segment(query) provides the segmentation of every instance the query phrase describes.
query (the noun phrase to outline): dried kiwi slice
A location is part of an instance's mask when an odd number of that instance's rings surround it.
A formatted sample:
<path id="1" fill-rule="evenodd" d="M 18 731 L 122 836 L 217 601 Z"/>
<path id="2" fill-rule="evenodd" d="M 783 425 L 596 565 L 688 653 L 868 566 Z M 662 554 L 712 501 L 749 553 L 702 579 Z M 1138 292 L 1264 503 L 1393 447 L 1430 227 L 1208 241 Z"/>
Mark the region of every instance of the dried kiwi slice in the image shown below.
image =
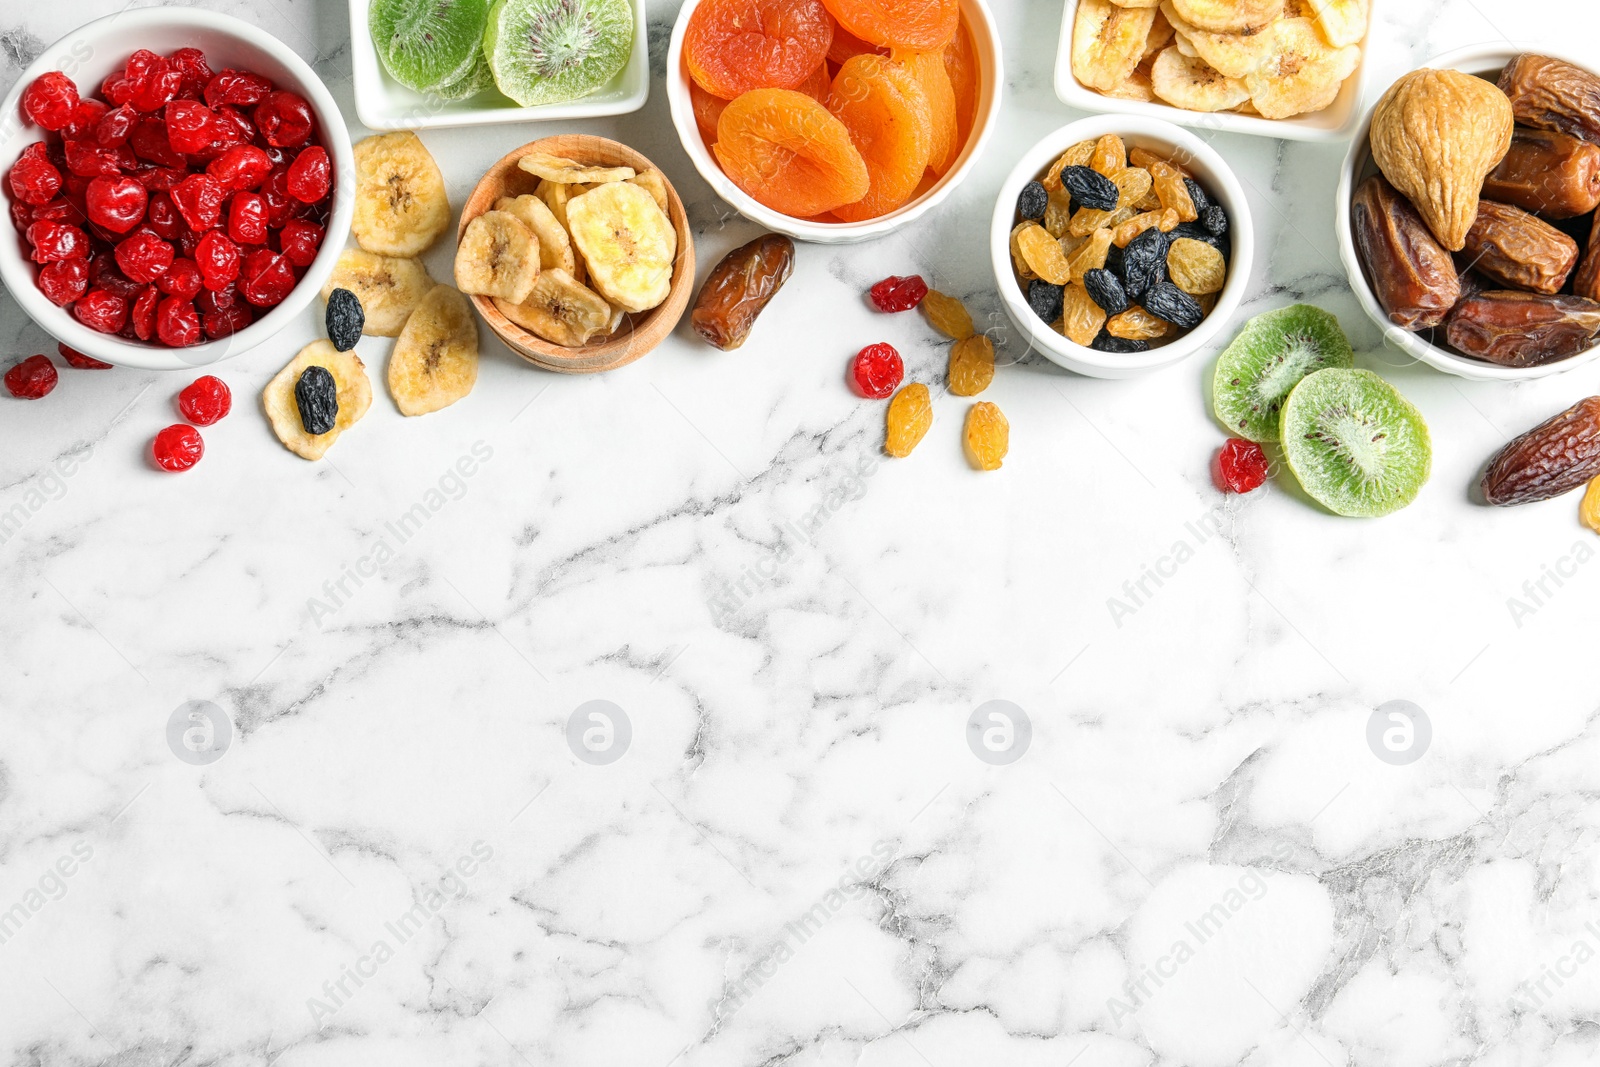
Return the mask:
<path id="1" fill-rule="evenodd" d="M 420 93 L 438 93 L 470 76 L 482 53 L 482 41 L 487 23 L 489 0 L 374 0 L 369 10 L 369 32 L 385 68 L 397 81 Z"/>
<path id="2" fill-rule="evenodd" d="M 1338 515 L 1356 517 L 1381 517 L 1401 508 L 1413 501 L 1431 472 L 1431 439 L 1421 413 L 1380 376 L 1365 370 L 1329 369 L 1308 375 L 1293 389 L 1282 411 L 1280 432 L 1286 462 L 1308 495 Z"/>
<path id="3" fill-rule="evenodd" d="M 630 0 L 497 0 L 491 9 L 483 46 L 499 90 L 522 106 L 567 102 L 587 95 L 604 86 L 626 65 L 634 43 L 634 14 Z"/>
<path id="4" fill-rule="evenodd" d="M 1213 380 L 1213 407 L 1217 418 L 1230 432 L 1259 443 L 1278 440 L 1280 411 L 1288 395 L 1306 375 L 1328 368 L 1349 368 L 1354 365 L 1353 352 L 1334 315 L 1319 308 L 1302 304 L 1270 311 L 1252 318 L 1219 357 Z"/>

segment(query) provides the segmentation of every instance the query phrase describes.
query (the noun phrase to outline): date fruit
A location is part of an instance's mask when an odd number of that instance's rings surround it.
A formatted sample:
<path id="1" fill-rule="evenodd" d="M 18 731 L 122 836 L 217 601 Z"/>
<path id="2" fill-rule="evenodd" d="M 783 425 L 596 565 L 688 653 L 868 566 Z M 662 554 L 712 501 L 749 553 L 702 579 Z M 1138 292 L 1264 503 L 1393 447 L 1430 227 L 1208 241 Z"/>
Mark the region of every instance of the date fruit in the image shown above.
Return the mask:
<path id="1" fill-rule="evenodd" d="M 1488 200 L 1482 200 L 1476 218 L 1467 235 L 1463 251 L 1475 269 L 1492 280 L 1507 286 L 1547 294 L 1557 293 L 1564 285 L 1578 259 L 1578 246 L 1571 237 L 1522 209 Z"/>
<path id="2" fill-rule="evenodd" d="M 1600 303 L 1577 296 L 1564 295 L 1552 296 L 1517 291 L 1491 290 L 1459 302 L 1447 320 L 1446 339 L 1460 353 L 1500 365 L 1515 367 L 1537 366 L 1565 359 L 1588 348 L 1600 326 Z"/>
<path id="3" fill-rule="evenodd" d="M 1481 481 L 1481 487 L 1487 503 L 1497 506 L 1509 506 L 1549 499 L 1584 485 L 1600 474 L 1600 396 L 1587 398 L 1508 443 L 1490 461 Z"/>
<path id="4" fill-rule="evenodd" d="M 1481 195 L 1487 199 L 1511 204 L 1550 219 L 1572 218 L 1593 211 L 1600 202 L 1600 146 L 1557 131 L 1517 128 L 1507 154 L 1485 180 Z"/>
<path id="5" fill-rule="evenodd" d="M 1557 130 L 1588 141 L 1600 142 L 1600 77 L 1564 61 L 1532 53 L 1522 53 L 1503 68 L 1498 85 L 1510 102 L 1516 121 L 1520 124 L 1541 129 Z"/>
<path id="6" fill-rule="evenodd" d="M 736 349 L 744 343 L 758 317 L 792 274 L 795 255 L 794 242 L 782 235 L 766 234 L 728 253 L 709 274 L 699 293 L 690 321 L 696 332 L 710 344 L 725 351 Z"/>
<path id="7" fill-rule="evenodd" d="M 1600 212 L 1592 221 L 1585 252 L 1573 280 L 1574 295 L 1593 300 L 1600 300 Z"/>
<path id="8" fill-rule="evenodd" d="M 1352 227 L 1357 247 L 1375 296 L 1393 323 L 1411 331 L 1429 328 L 1442 323 L 1460 296 L 1458 273 L 1451 256 L 1439 243 L 1412 204 L 1381 176 L 1373 175 L 1359 187 L 1352 201 Z"/>

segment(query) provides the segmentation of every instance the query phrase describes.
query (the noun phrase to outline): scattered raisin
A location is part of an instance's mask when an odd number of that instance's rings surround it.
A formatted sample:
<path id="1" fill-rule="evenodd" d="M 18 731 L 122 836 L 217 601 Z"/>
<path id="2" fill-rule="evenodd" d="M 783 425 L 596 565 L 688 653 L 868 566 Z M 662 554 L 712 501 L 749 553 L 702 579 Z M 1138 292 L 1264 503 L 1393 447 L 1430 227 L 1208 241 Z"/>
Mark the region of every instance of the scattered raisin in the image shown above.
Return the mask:
<path id="1" fill-rule="evenodd" d="M 348 351 L 355 347 L 364 329 L 364 311 L 356 295 L 347 289 L 335 288 L 329 295 L 325 312 L 325 328 L 331 342 L 338 351 Z"/>
<path id="2" fill-rule="evenodd" d="M 973 336 L 974 328 L 970 314 L 960 299 L 935 290 L 929 290 L 923 300 L 921 306 L 930 323 L 947 337 L 959 341 Z"/>
<path id="3" fill-rule="evenodd" d="M 330 432 L 335 427 L 338 410 L 337 386 L 331 373 L 324 367 L 313 365 L 306 368 L 295 385 L 295 397 L 302 425 L 306 433 L 314 436 Z"/>
<path id="4" fill-rule="evenodd" d="M 927 387 L 920 383 L 911 383 L 898 392 L 887 407 L 885 452 L 900 459 L 908 456 L 931 427 L 932 419 L 931 401 Z"/>
<path id="5" fill-rule="evenodd" d="M 950 351 L 947 379 L 950 394 L 961 396 L 973 396 L 982 392 L 992 381 L 995 369 L 993 344 L 986 335 L 974 334 L 953 344 Z"/>
<path id="6" fill-rule="evenodd" d="M 1128 297 L 1121 283 L 1114 273 L 1102 268 L 1090 270 L 1084 273 L 1081 282 L 1091 299 L 1109 315 L 1116 315 L 1126 310 L 1129 305 Z"/>
<path id="7" fill-rule="evenodd" d="M 997 406 L 989 402 L 977 402 L 968 410 L 963 437 L 964 451 L 972 467 L 977 470 L 987 471 L 999 469 L 1009 449 L 1009 424 Z"/>

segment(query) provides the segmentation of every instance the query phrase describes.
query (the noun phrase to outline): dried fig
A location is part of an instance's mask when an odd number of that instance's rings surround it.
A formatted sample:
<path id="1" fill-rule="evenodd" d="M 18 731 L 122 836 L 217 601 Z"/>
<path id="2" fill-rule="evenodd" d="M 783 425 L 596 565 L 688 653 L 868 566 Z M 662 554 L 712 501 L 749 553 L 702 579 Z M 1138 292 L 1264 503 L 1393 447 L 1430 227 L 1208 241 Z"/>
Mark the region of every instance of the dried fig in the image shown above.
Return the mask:
<path id="1" fill-rule="evenodd" d="M 1600 142 L 1600 77 L 1564 61 L 1531 53 L 1523 53 L 1514 58 L 1503 70 L 1498 85 L 1511 104 L 1516 122 L 1542 129 L 1558 130 L 1586 140 Z"/>
<path id="2" fill-rule="evenodd" d="M 1565 359 L 1588 348 L 1600 326 L 1600 302 L 1569 295 L 1550 296 L 1519 291 L 1491 290 L 1458 302 L 1447 320 L 1446 339 L 1460 353 L 1504 366 L 1521 367 L 1537 366 Z"/>
<path id="3" fill-rule="evenodd" d="M 1483 199 L 1463 248 L 1473 268 L 1502 285 L 1553 295 L 1563 287 L 1578 258 L 1578 246 L 1571 237 L 1520 208 Z"/>
<path id="4" fill-rule="evenodd" d="M 1444 320 L 1461 294 L 1453 257 L 1439 245 L 1416 209 L 1380 175 L 1373 175 L 1358 188 L 1351 205 L 1354 239 L 1375 296 L 1393 322 L 1411 331 L 1436 326 Z"/>
<path id="5" fill-rule="evenodd" d="M 1507 154 L 1485 180 L 1481 197 L 1512 204 L 1550 219 L 1564 219 L 1586 214 L 1600 205 L 1600 146 L 1557 131 L 1516 128 Z"/>
<path id="6" fill-rule="evenodd" d="M 1452 70 L 1423 69 L 1405 75 L 1391 86 L 1374 108 L 1370 138 L 1373 157 L 1389 182 L 1412 201 L 1445 249 L 1460 250 L 1475 216 L 1483 178 L 1500 162 L 1509 147 L 1513 124 L 1512 109 L 1504 94 L 1486 80 Z"/>
<path id="7" fill-rule="evenodd" d="M 1486 500 L 1494 506 L 1508 506 L 1549 499 L 1584 485 L 1600 473 L 1600 397 L 1589 397 L 1510 442 L 1491 459 L 1480 483 Z"/>
<path id="8" fill-rule="evenodd" d="M 1573 287 L 1575 295 L 1593 300 L 1600 300 L 1600 211 L 1592 221 L 1585 252 L 1574 278 Z"/>

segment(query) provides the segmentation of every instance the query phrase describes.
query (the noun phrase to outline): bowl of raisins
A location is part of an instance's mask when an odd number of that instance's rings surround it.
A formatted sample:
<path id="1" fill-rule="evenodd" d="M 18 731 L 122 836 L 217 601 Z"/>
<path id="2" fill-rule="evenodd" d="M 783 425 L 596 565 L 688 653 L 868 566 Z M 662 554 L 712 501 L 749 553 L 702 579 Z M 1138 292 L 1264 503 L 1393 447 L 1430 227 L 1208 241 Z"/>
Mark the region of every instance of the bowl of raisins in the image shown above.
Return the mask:
<path id="1" fill-rule="evenodd" d="M 1212 147 L 1195 135 L 1164 120 L 1107 115 L 1071 123 L 1045 138 L 1022 158 L 1001 188 L 990 232 L 993 264 L 1005 311 L 1034 348 L 1062 367 L 1091 377 L 1129 378 L 1175 364 L 1203 349 L 1227 323 L 1245 294 L 1253 259 L 1253 223 L 1237 177 Z"/>
<path id="2" fill-rule="evenodd" d="M 1540 46 L 1535 52 L 1500 44 L 1467 47 L 1427 61 L 1427 69 L 1461 72 L 1493 83 L 1508 97 L 1514 124 L 1508 149 L 1481 184 L 1476 215 L 1459 251 L 1445 248 L 1415 204 L 1383 175 L 1371 151 L 1372 108 L 1367 112 L 1346 156 L 1336 198 L 1338 239 L 1349 282 L 1364 311 L 1383 332 L 1386 345 L 1444 372 L 1468 379 L 1510 381 L 1541 377 L 1591 365 L 1600 355 L 1600 147 L 1600 78 L 1575 58 Z"/>
<path id="3" fill-rule="evenodd" d="M 57 340 L 100 361 L 147 369 L 181 369 L 218 362 L 263 342 L 299 315 L 319 291 L 344 247 L 353 212 L 353 154 L 345 125 L 333 97 L 305 62 L 270 34 L 235 18 L 197 9 L 160 7 L 123 11 L 89 23 L 44 50 L 16 81 L 0 111 L 0 188 L 16 234 L 0 246 L 0 280 L 32 319 Z"/>

